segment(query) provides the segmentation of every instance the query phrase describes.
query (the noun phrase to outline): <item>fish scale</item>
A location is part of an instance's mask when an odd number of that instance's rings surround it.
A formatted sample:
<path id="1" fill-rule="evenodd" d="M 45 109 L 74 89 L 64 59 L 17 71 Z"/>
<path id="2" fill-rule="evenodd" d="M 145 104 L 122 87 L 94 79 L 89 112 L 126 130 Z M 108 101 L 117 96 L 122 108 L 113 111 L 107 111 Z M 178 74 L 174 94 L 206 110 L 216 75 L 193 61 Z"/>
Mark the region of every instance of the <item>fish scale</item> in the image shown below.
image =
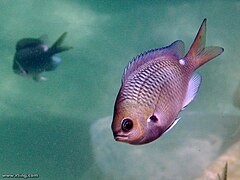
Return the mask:
<path id="1" fill-rule="evenodd" d="M 158 101 L 158 97 L 165 85 L 168 79 L 172 79 L 176 78 L 171 76 L 175 75 L 181 77 L 182 72 L 176 73 L 181 70 L 180 69 L 178 65 L 171 60 L 166 60 L 164 61 L 162 60 L 158 63 L 154 62 L 144 69 L 142 70 L 130 79 L 126 79 L 126 84 L 122 92 L 122 96 L 119 100 L 123 99 L 136 100 L 139 104 L 144 105 L 151 105 L 155 102 Z M 169 69 L 174 69 L 174 74 L 169 74 Z M 173 89 L 171 88 L 166 90 L 169 92 Z M 148 74 L 148 76 L 143 76 L 143 74 Z"/>
<path id="2" fill-rule="evenodd" d="M 124 71 L 122 79 L 122 84 L 115 103 L 112 125 L 113 133 L 115 140 L 132 144 L 145 144 L 153 141 L 170 130 L 179 120 L 178 114 L 182 110 L 195 99 L 201 83 L 201 76 L 194 71 L 202 65 L 217 56 L 223 52 L 223 48 L 215 46 L 205 47 L 206 33 L 206 20 L 205 18 L 190 49 L 184 57 L 184 43 L 180 40 L 175 41 L 171 45 L 161 48 L 152 49 L 135 57 L 132 61 L 130 61 Z"/>

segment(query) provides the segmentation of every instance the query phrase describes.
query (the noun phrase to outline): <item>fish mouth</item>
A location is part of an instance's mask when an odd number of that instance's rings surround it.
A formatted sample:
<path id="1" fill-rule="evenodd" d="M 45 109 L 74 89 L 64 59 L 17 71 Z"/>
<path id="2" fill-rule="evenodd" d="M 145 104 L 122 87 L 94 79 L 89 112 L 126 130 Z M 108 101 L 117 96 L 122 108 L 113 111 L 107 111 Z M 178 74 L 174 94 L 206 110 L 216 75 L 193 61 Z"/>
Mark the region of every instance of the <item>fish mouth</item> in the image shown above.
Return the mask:
<path id="1" fill-rule="evenodd" d="M 114 134 L 114 138 L 116 141 L 127 142 L 128 140 L 128 136 L 119 134 Z"/>

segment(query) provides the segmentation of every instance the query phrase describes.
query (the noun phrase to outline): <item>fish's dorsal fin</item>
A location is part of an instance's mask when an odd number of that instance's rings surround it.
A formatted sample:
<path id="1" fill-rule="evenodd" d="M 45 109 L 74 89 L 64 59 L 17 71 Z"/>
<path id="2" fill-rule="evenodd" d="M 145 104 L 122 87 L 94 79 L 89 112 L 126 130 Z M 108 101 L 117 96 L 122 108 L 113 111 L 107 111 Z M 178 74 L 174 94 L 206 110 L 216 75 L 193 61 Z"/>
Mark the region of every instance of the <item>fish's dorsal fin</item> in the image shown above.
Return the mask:
<path id="1" fill-rule="evenodd" d="M 172 126 L 169 126 L 163 134 L 165 134 L 171 130 L 177 123 L 177 121 L 178 123 L 181 118 L 182 117 L 180 117 L 179 117 L 176 119 L 175 120 L 171 125 Z"/>
<path id="2" fill-rule="evenodd" d="M 47 34 L 43 34 L 38 38 L 43 42 L 41 43 L 46 44 L 48 42 L 48 38 L 49 39 Z"/>
<path id="3" fill-rule="evenodd" d="M 190 104 L 192 100 L 196 97 L 198 91 L 201 83 L 201 76 L 199 74 L 195 73 L 194 73 L 191 78 L 189 82 L 187 92 L 183 103 L 182 110 L 188 105 Z"/>
<path id="4" fill-rule="evenodd" d="M 38 38 L 24 38 L 20 40 L 19 40 L 16 45 L 16 51 L 23 50 L 21 49 L 28 48 L 34 48 L 42 44 L 42 41 Z"/>
<path id="5" fill-rule="evenodd" d="M 177 60 L 182 58 L 184 56 L 185 46 L 183 41 L 180 40 L 174 41 L 171 45 L 167 47 L 168 49 L 166 50 L 171 51 L 172 54 L 177 57 Z"/>
<path id="6" fill-rule="evenodd" d="M 122 78 L 122 82 L 123 82 L 136 70 L 144 64 L 149 61 L 156 59 L 157 57 L 164 56 L 170 56 L 177 60 L 183 57 L 184 53 L 185 45 L 184 47 L 184 42 L 180 40 L 174 41 L 171 45 L 160 48 L 152 49 L 143 53 L 142 53 L 139 55 L 138 55 L 130 61 L 124 71 Z"/>

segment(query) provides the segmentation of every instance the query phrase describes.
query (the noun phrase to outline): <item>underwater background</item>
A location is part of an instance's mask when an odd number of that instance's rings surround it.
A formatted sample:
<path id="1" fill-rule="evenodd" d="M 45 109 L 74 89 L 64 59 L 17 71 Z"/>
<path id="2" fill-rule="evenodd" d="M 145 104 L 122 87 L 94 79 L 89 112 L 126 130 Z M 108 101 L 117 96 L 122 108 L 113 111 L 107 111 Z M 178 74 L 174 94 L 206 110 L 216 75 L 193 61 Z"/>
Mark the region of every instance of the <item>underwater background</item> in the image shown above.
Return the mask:
<path id="1" fill-rule="evenodd" d="M 38 0 L 31 1 L 27 0 L 0 0 L 0 52 L 1 58 L 0 67 L 0 178 L 5 174 L 38 174 L 40 179 L 151 179 L 188 180 L 200 177 L 205 169 L 209 166 L 223 153 L 240 139 L 240 43 L 240 1 L 236 0 L 186 1 L 134 1 L 60 0 L 56 1 Z M 119 89 L 123 70 L 129 61 L 135 56 L 147 50 L 168 45 L 179 38 L 185 42 L 187 52 L 204 18 L 208 18 L 207 27 L 207 46 L 214 45 L 224 47 L 225 53 L 201 67 L 198 71 L 202 76 L 202 84 L 197 97 L 181 114 L 182 119 L 170 132 L 153 142 L 143 146 L 136 146 L 115 142 L 110 128 L 111 124 L 114 102 Z M 13 73 L 12 66 L 16 43 L 19 39 L 27 37 L 39 37 L 44 34 L 48 35 L 49 46 L 65 31 L 69 33 L 63 43 L 74 47 L 69 51 L 59 55 L 63 61 L 55 71 L 43 73 L 49 80 L 40 82 L 24 78 Z M 229 177 L 231 177 L 231 162 L 229 168 Z M 237 153 L 240 157 L 240 147 Z"/>

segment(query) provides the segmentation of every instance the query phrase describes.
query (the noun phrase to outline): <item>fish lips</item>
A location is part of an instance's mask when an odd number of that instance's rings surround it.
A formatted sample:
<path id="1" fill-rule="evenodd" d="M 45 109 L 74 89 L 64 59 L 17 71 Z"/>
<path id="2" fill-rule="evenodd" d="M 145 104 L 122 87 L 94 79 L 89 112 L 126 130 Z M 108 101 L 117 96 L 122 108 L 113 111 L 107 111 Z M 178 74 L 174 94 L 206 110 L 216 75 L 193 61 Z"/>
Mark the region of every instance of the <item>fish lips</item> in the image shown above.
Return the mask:
<path id="1" fill-rule="evenodd" d="M 126 135 L 115 133 L 113 133 L 114 138 L 116 141 L 127 142 L 128 142 L 128 136 Z"/>

